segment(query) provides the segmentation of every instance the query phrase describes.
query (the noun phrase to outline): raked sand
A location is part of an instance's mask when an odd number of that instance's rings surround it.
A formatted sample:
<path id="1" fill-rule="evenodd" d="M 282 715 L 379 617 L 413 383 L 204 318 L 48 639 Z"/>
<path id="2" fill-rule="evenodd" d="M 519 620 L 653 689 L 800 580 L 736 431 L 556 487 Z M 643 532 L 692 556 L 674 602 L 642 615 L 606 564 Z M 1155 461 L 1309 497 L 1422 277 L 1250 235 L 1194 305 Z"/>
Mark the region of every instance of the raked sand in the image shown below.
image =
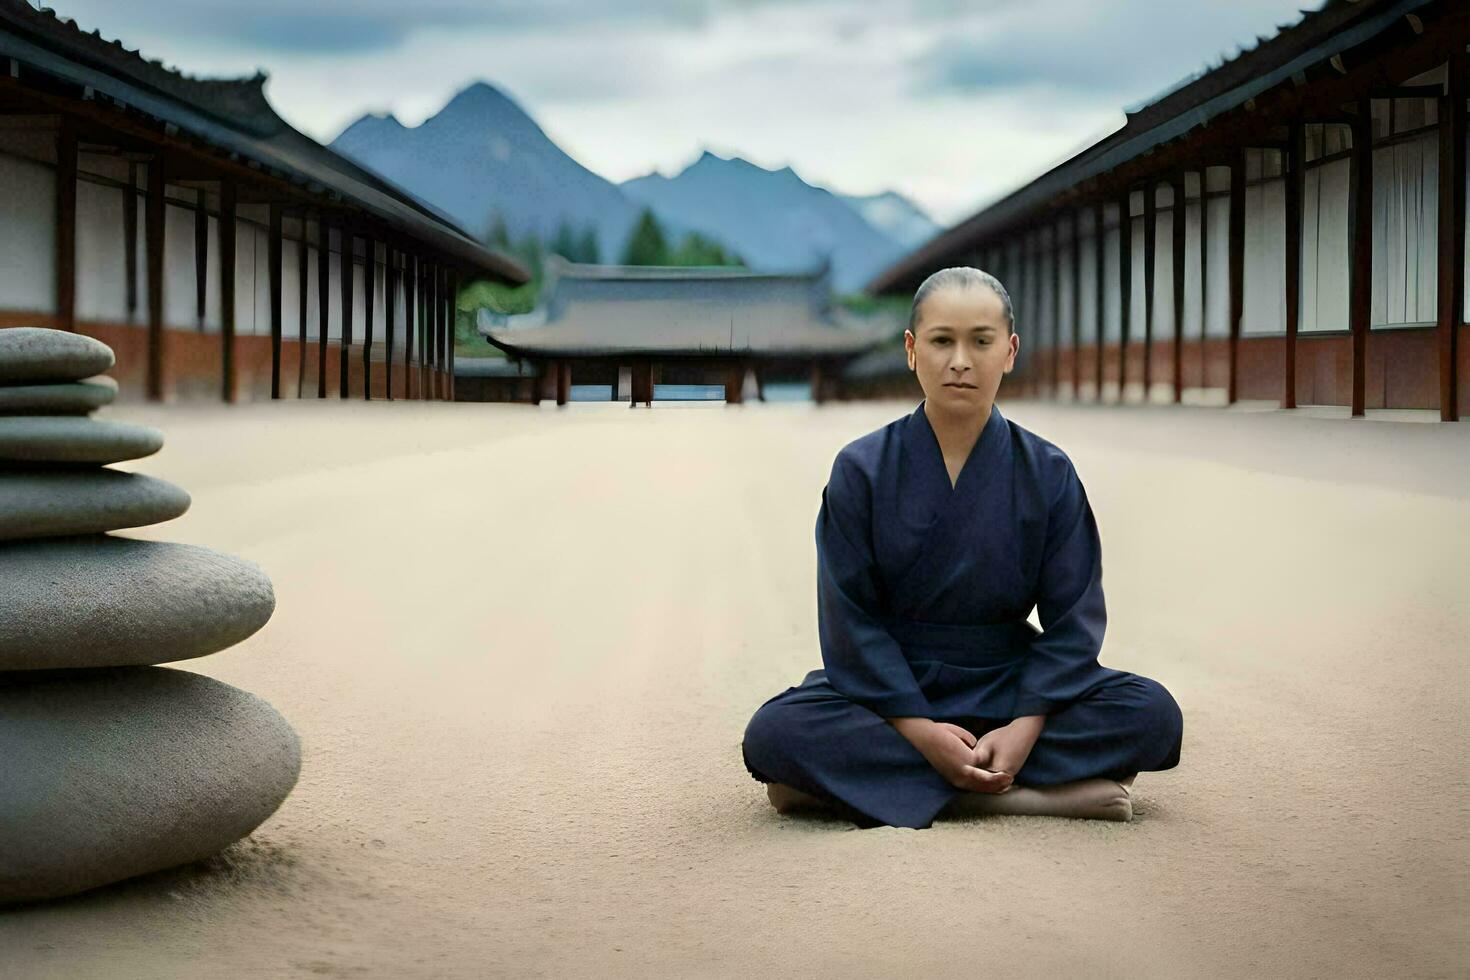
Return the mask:
<path id="1" fill-rule="evenodd" d="M 304 744 L 302 779 L 275 817 L 218 861 L 0 915 L 0 971 L 8 977 L 1242 977 L 1452 977 L 1470 970 L 1470 423 L 1440 425 L 1215 408 L 1052 406 L 1001 401 L 1003 412 L 1069 451 L 1086 485 L 1101 529 L 1110 620 L 1102 662 L 1160 679 L 1183 706 L 1186 739 L 1179 769 L 1139 775 L 1132 824 L 1007 817 L 944 821 L 919 831 L 777 816 L 741 764 L 738 742 L 755 707 L 820 664 L 815 630 L 813 525 L 831 459 L 843 443 L 913 409 L 915 401 L 856 404 L 556 406 L 285 403 L 224 408 L 115 406 L 100 415 L 163 428 L 164 451 L 129 467 L 178 482 L 194 496 L 186 516 L 136 535 L 208 545 L 258 561 L 275 581 L 275 617 L 245 644 L 184 665 L 266 697 L 298 728 Z"/>

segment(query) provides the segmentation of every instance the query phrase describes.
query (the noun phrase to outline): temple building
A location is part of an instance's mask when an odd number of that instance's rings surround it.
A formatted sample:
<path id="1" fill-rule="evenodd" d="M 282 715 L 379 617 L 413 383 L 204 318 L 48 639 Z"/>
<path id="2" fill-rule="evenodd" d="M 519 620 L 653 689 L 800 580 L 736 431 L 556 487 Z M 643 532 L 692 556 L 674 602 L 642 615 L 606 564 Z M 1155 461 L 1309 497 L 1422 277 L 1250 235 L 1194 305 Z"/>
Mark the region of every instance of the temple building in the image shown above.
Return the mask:
<path id="1" fill-rule="evenodd" d="M 482 246 L 443 214 L 289 126 L 263 95 L 265 79 L 209 80 L 190 78 L 20 0 L 0 0 L 0 268 L 0 326 L 47 326 L 93 335 L 115 349 L 122 395 L 149 398 L 450 398 L 453 393 L 453 301 L 458 283 L 472 277 L 521 284 L 529 275 L 517 262 Z"/>
<path id="2" fill-rule="evenodd" d="M 482 316 L 480 333 L 510 359 L 503 368 L 478 379 L 482 398 L 568 401 L 572 384 L 604 386 L 608 399 L 651 404 L 658 386 L 719 386 L 727 402 L 738 403 L 749 395 L 763 400 L 767 381 L 808 379 L 815 402 L 841 396 L 842 367 L 892 334 L 886 323 L 877 331 L 832 308 L 828 265 L 795 274 L 759 273 L 723 267 L 605 266 L 571 264 L 552 258 L 538 309 L 503 321 Z M 463 399 L 468 381 L 462 374 L 459 385 Z"/>
<path id="3" fill-rule="evenodd" d="M 1128 114 L 1124 127 L 918 248 L 875 278 L 867 289 L 874 294 L 910 294 L 929 272 L 951 265 L 978 265 L 997 275 L 1013 294 L 1023 353 L 1007 387 L 1062 400 L 1234 403 L 1240 399 L 1296 406 L 1344 406 L 1353 417 L 1375 408 L 1428 409 L 1455 421 L 1467 405 L 1464 382 L 1470 362 L 1465 339 L 1466 240 L 1466 51 L 1470 36 L 1470 5 L 1446 0 L 1331 0 L 1296 24 Z M 870 360 L 855 366 L 866 384 L 899 375 L 903 361 L 891 355 L 888 369 Z"/>

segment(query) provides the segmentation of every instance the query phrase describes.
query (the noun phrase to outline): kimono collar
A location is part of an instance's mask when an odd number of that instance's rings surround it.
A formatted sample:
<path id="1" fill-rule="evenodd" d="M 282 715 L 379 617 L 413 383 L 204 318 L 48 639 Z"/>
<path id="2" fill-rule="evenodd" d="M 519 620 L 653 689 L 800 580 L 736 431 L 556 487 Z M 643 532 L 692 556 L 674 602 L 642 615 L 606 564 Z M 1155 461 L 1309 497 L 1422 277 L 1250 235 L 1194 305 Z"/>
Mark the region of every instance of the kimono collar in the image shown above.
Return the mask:
<path id="1" fill-rule="evenodd" d="M 951 489 L 942 449 L 924 410 L 925 398 L 907 419 L 903 432 L 903 445 L 910 458 L 931 469 L 937 468 L 937 473 L 943 477 L 943 484 L 946 489 Z M 989 417 L 972 448 L 952 488 L 955 492 L 961 490 L 975 469 L 984 470 L 1003 444 L 1002 434 L 1007 424 L 997 405 L 993 403 Z"/>

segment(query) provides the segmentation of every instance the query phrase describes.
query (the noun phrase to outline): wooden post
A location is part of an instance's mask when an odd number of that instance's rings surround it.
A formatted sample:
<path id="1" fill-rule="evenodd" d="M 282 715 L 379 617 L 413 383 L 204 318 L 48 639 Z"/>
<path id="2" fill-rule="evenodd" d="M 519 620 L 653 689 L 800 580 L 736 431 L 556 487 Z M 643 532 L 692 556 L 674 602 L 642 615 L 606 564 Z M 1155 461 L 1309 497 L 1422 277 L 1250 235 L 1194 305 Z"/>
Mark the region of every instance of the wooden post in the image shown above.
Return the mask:
<path id="1" fill-rule="evenodd" d="M 742 404 L 742 393 L 745 369 L 745 363 L 738 358 L 734 358 L 726 365 L 725 376 L 725 399 L 728 404 Z"/>
<path id="2" fill-rule="evenodd" d="M 1246 162 L 1245 148 L 1237 148 L 1231 164 L 1229 215 L 1229 283 L 1230 308 L 1228 358 L 1227 404 L 1234 404 L 1237 399 L 1237 382 L 1238 348 L 1243 311 L 1244 223 L 1245 210 L 1244 205 Z"/>
<path id="3" fill-rule="evenodd" d="M 282 253 L 282 205 L 273 202 L 269 207 L 269 236 L 268 247 L 270 302 L 271 355 L 271 399 L 280 399 L 282 332 L 283 328 Z"/>
<path id="4" fill-rule="evenodd" d="M 393 400 L 393 352 L 395 337 L 396 306 L 398 282 L 395 251 L 390 244 L 385 244 L 385 324 L 386 340 L 385 397 L 389 400 Z"/>
<path id="5" fill-rule="evenodd" d="M 58 130 L 56 148 L 57 155 L 55 212 L 56 230 L 56 321 L 58 329 L 75 331 L 75 314 L 77 235 L 77 141 L 74 125 L 70 117 L 62 116 Z"/>
<path id="6" fill-rule="evenodd" d="M 354 276 L 354 240 L 348 222 L 344 220 L 339 228 L 340 248 L 340 267 L 339 278 L 341 301 L 341 326 L 339 342 L 339 398 L 346 401 L 350 396 L 350 358 L 349 349 L 352 341 Z"/>
<path id="7" fill-rule="evenodd" d="M 1144 344 L 1143 387 L 1143 401 L 1146 405 L 1150 400 L 1152 381 L 1152 353 L 1156 274 L 1157 216 L 1157 186 L 1151 179 L 1144 187 L 1144 209 L 1145 237 L 1144 244 L 1145 312 L 1143 328 Z"/>
<path id="8" fill-rule="evenodd" d="M 1208 355 L 1206 350 L 1209 286 L 1209 231 L 1208 164 L 1200 167 L 1200 271 L 1201 291 L 1200 362 L 1200 382 L 1202 387 L 1206 387 Z"/>
<path id="9" fill-rule="evenodd" d="M 403 395 L 406 400 L 416 396 L 413 388 L 415 331 L 417 292 L 417 258 L 414 253 L 403 252 L 403 275 L 405 307 L 405 346 Z"/>
<path id="10" fill-rule="evenodd" d="M 822 404 L 824 400 L 823 385 L 824 380 L 821 362 L 815 361 L 811 364 L 810 373 L 810 384 L 813 401 L 817 404 Z"/>
<path id="11" fill-rule="evenodd" d="M 1350 315 L 1352 363 L 1351 416 L 1356 417 L 1365 415 L 1366 344 L 1371 318 L 1372 269 L 1373 184 L 1371 98 L 1359 99 L 1357 116 L 1352 123 L 1351 185 L 1351 202 L 1349 210 L 1351 257 Z"/>
<path id="12" fill-rule="evenodd" d="M 435 293 L 436 299 L 435 320 L 436 324 L 435 337 L 435 394 L 437 399 L 442 400 L 447 399 L 447 383 L 445 375 L 446 358 L 445 349 L 446 316 L 448 287 L 447 278 L 447 270 L 441 262 L 435 265 Z"/>
<path id="13" fill-rule="evenodd" d="M 200 187 L 197 191 L 197 205 L 194 216 L 194 251 L 196 284 L 196 320 L 197 330 L 202 333 L 205 329 L 207 290 L 208 230 L 208 216 L 205 191 Z"/>
<path id="14" fill-rule="evenodd" d="M 365 294 L 364 303 L 365 321 L 362 353 L 363 385 L 363 397 L 365 401 L 371 400 L 372 379 L 371 374 L 371 351 L 374 339 L 374 324 L 376 277 L 376 263 L 377 242 L 370 236 L 365 236 L 364 290 Z"/>
<path id="15" fill-rule="evenodd" d="M 1061 385 L 1060 368 L 1061 332 L 1061 308 L 1060 271 L 1062 252 L 1060 237 L 1060 224 L 1053 220 L 1050 224 L 1051 246 L 1049 267 L 1051 296 L 1051 347 L 1048 372 L 1049 378 L 1049 396 L 1054 400 L 1058 400 Z"/>
<path id="16" fill-rule="evenodd" d="M 1080 401 L 1081 298 L 1082 287 L 1080 276 L 1081 269 L 1080 244 L 1082 232 L 1082 212 L 1080 208 L 1072 211 L 1071 279 L 1072 283 L 1072 372 L 1073 402 Z"/>
<path id="17" fill-rule="evenodd" d="M 1461 47 L 1449 57 L 1447 71 L 1448 75 L 1447 94 L 1441 98 L 1439 147 L 1438 298 L 1438 347 L 1441 420 L 1458 421 L 1458 336 L 1464 321 L 1466 186 L 1466 100 L 1467 96 L 1466 57 Z"/>
<path id="18" fill-rule="evenodd" d="M 446 316 L 447 398 L 453 402 L 455 395 L 454 367 L 455 363 L 455 342 L 458 310 L 457 303 L 460 282 L 459 273 L 455 267 L 449 270 L 448 297 Z M 570 365 L 567 366 L 569 377 Z"/>
<path id="19" fill-rule="evenodd" d="M 1098 202 L 1095 206 L 1094 230 L 1095 250 L 1094 280 L 1095 284 L 1095 350 L 1094 363 L 1095 385 L 1094 401 L 1100 403 L 1103 398 L 1103 350 L 1105 333 L 1106 287 L 1105 249 L 1106 241 L 1105 218 L 1106 202 Z"/>
<path id="20" fill-rule="evenodd" d="M 326 213 L 322 212 L 318 216 L 318 326 L 319 330 L 318 345 L 318 374 L 317 395 L 319 399 L 325 399 L 327 395 L 326 368 L 329 329 L 330 297 L 330 227 Z"/>
<path id="21" fill-rule="evenodd" d="M 1187 237 L 1186 237 L 1187 203 L 1186 195 L 1187 183 L 1185 175 L 1181 170 L 1173 179 L 1174 202 L 1171 220 L 1171 254 L 1173 297 L 1173 342 L 1172 359 L 1173 401 L 1177 404 L 1182 402 L 1182 356 Z"/>
<path id="22" fill-rule="evenodd" d="M 1299 329 L 1302 251 L 1302 201 L 1304 197 L 1306 170 L 1306 149 L 1305 124 L 1297 118 L 1289 124 L 1290 144 L 1287 161 L 1289 168 L 1285 182 L 1285 279 L 1286 327 L 1282 405 L 1285 410 L 1295 408 L 1297 338 Z"/>
<path id="23" fill-rule="evenodd" d="M 300 227 L 298 245 L 298 372 L 296 395 L 297 399 L 303 398 L 305 375 L 305 351 L 308 344 L 307 332 L 309 287 L 308 213 L 303 208 L 300 212 Z"/>
<path id="24" fill-rule="evenodd" d="M 163 314 L 165 213 L 164 194 L 164 165 L 161 155 L 155 155 L 148 165 L 148 192 L 145 213 L 146 256 L 148 284 L 148 352 L 145 388 L 147 401 L 162 402 L 164 395 L 165 339 L 163 325 Z"/>
<path id="25" fill-rule="evenodd" d="M 137 282 L 137 162 L 130 162 L 128 166 L 127 189 L 124 196 L 123 207 L 126 309 L 128 323 L 134 323 L 136 316 L 138 295 Z"/>
<path id="26" fill-rule="evenodd" d="M 571 365 L 567 360 L 557 361 L 556 380 L 556 401 L 559 407 L 565 405 L 569 400 L 569 393 L 571 377 Z"/>
<path id="27" fill-rule="evenodd" d="M 1120 320 L 1118 402 L 1124 403 L 1127 375 L 1127 349 L 1130 337 L 1131 309 L 1132 256 L 1131 245 L 1131 192 L 1125 189 L 1119 199 L 1120 216 L 1119 235 L 1119 265 L 1121 316 Z"/>
<path id="28" fill-rule="evenodd" d="M 222 367 L 222 401 L 232 405 L 237 399 L 236 354 L 236 283 L 237 219 L 237 184 L 231 179 L 225 178 L 220 181 L 220 208 L 219 229 L 220 251 Z"/>

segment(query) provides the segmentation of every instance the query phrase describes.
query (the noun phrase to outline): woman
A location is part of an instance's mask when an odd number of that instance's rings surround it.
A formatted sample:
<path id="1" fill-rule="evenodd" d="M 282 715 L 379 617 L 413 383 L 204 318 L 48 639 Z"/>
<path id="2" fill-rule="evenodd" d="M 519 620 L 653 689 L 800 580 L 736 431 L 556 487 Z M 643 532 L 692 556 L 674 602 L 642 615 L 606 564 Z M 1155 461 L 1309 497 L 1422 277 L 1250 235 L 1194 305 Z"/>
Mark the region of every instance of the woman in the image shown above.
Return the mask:
<path id="1" fill-rule="evenodd" d="M 1131 820 L 1130 785 L 1136 772 L 1177 766 L 1182 734 L 1182 714 L 1168 691 L 1149 678 L 1098 665 L 1105 624 L 1099 533 L 1081 482 L 1063 450 L 1003 417 L 994 403 L 1003 375 L 1012 371 L 1019 346 L 1009 297 L 1001 283 L 982 271 L 961 266 L 930 275 L 914 296 L 904 347 L 926 397 L 914 412 L 846 445 L 835 459 L 817 520 L 819 637 L 824 667 L 761 705 L 749 723 L 741 747 L 746 766 L 781 812 L 825 805 L 864 826 L 928 827 L 941 811 L 1031 813 Z M 1039 633 L 1025 620 L 1034 605 L 1042 627 Z"/>

